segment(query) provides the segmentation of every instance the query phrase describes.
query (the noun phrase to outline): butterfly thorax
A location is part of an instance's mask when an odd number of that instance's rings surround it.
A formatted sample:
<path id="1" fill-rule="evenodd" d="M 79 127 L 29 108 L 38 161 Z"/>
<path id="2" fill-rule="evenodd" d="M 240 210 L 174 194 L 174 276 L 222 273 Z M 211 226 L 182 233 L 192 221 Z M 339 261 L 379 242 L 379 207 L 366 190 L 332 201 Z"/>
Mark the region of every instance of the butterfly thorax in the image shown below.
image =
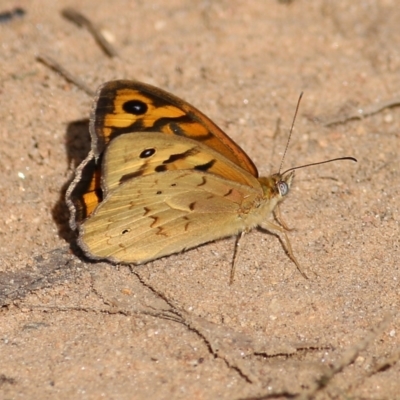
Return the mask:
<path id="1" fill-rule="evenodd" d="M 281 174 L 279 173 L 264 177 L 257 178 L 262 190 L 262 194 L 259 198 L 254 199 L 249 211 L 242 214 L 244 225 L 247 230 L 249 230 L 257 226 L 261 226 L 263 222 L 270 218 L 279 202 L 288 194 L 294 173 L 292 171 L 287 174 Z"/>

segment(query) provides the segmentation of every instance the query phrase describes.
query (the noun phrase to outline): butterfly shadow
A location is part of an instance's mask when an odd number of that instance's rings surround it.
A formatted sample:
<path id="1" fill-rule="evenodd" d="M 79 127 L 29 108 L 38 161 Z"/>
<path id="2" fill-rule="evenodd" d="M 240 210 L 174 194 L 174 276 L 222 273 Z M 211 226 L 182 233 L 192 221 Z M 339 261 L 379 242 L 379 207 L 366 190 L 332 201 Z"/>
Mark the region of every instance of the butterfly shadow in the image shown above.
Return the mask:
<path id="1" fill-rule="evenodd" d="M 69 169 L 73 171 L 86 157 L 90 150 L 89 119 L 83 119 L 70 122 L 67 127 L 66 134 L 66 150 Z M 74 177 L 75 176 L 69 172 L 67 181 L 63 185 L 60 191 L 59 197 L 52 209 L 52 217 L 58 228 L 58 234 L 69 243 L 73 252 L 80 254 L 79 248 L 76 244 L 76 236 L 69 226 L 69 212 L 65 198 L 66 192 Z"/>

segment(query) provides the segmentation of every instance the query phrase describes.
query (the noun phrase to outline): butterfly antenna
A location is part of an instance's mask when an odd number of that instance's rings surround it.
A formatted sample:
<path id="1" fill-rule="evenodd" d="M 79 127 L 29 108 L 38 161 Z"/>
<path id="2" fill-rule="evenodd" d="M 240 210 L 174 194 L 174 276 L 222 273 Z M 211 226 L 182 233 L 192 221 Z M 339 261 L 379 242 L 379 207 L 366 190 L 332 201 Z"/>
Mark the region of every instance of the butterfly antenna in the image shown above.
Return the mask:
<path id="1" fill-rule="evenodd" d="M 289 135 L 287 142 L 282 158 L 279 169 L 278 173 L 280 174 L 286 154 L 288 149 L 292 134 L 295 122 L 298 112 L 300 104 L 303 94 L 303 92 L 301 92 L 299 96 L 295 112 L 290 130 Z"/>
<path id="2" fill-rule="evenodd" d="M 353 157 L 338 157 L 340 158 L 336 158 L 328 160 L 312 163 L 307 164 L 295 167 L 290 168 L 282 173 L 282 175 L 284 175 L 288 172 L 294 170 L 311 166 L 319 165 L 336 161 L 343 160 L 350 160 L 356 162 L 357 162 L 357 159 Z"/>

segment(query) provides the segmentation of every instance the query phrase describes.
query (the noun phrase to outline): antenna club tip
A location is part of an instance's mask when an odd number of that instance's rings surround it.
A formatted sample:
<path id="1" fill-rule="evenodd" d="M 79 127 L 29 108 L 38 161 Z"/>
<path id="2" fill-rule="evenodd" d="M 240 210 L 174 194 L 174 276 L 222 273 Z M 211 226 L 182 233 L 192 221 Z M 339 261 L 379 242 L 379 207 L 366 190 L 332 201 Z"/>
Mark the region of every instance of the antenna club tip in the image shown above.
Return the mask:
<path id="1" fill-rule="evenodd" d="M 341 157 L 334 160 L 347 160 L 357 162 L 359 161 L 355 158 L 351 156 L 347 156 L 345 157 Z"/>

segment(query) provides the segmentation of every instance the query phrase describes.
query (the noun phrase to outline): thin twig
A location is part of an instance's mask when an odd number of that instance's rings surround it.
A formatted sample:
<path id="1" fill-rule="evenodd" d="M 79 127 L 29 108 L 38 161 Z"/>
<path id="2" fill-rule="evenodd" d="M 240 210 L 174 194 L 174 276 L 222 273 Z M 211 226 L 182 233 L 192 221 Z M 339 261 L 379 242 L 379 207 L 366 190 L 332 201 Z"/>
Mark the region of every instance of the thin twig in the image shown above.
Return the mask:
<path id="1" fill-rule="evenodd" d="M 397 107 L 395 106 L 400 106 L 400 97 L 395 97 L 395 98 L 368 105 L 364 107 L 359 107 L 355 110 L 352 111 L 346 115 L 342 116 L 337 116 L 333 117 L 323 124 L 326 126 L 337 124 L 345 123 L 350 120 L 357 119 L 361 119 L 368 116 L 375 114 L 381 111 L 386 108 Z"/>
<path id="2" fill-rule="evenodd" d="M 90 33 L 92 34 L 96 41 L 108 56 L 112 57 L 116 57 L 119 55 L 115 49 L 111 44 L 104 36 L 100 29 L 92 22 L 85 16 L 81 13 L 72 8 L 64 8 L 62 11 L 62 15 L 69 20 L 74 22 L 79 26 L 83 26 L 87 28 Z"/>
<path id="3" fill-rule="evenodd" d="M 50 57 L 42 54 L 37 55 L 37 60 L 38 60 L 59 73 L 68 81 L 74 84 L 81 89 L 87 93 L 90 97 L 94 97 L 95 93 L 96 92 L 91 89 L 80 79 L 72 74 L 57 62 L 57 61 Z"/>

